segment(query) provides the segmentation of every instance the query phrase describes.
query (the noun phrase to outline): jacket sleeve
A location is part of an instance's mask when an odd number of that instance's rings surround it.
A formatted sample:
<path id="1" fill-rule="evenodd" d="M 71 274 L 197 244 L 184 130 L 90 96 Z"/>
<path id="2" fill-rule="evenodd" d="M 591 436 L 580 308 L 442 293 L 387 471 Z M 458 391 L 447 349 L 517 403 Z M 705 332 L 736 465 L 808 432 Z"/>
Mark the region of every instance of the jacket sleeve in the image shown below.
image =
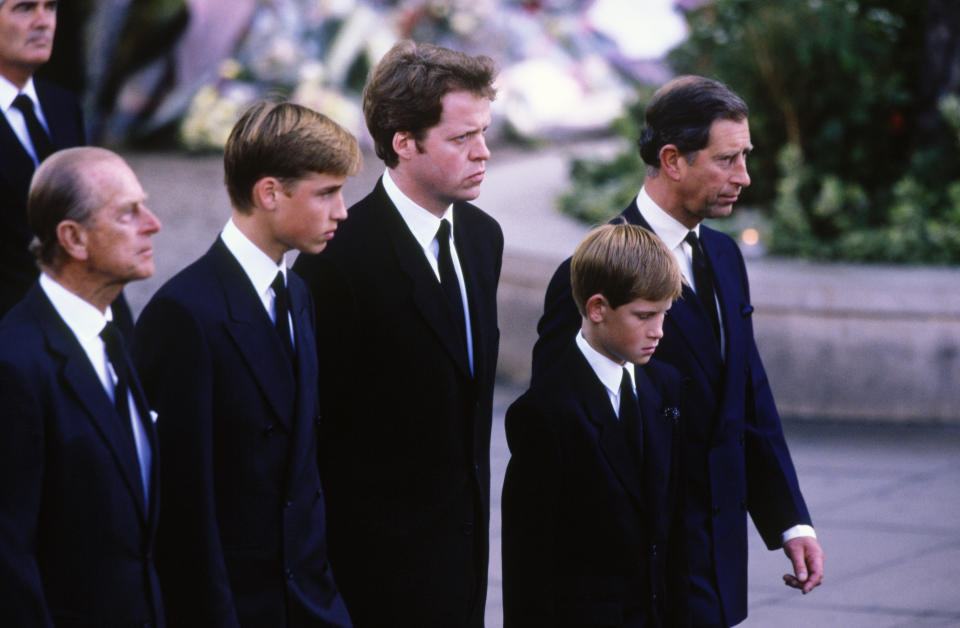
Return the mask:
<path id="1" fill-rule="evenodd" d="M 524 396 L 509 408 L 506 417 L 506 432 L 511 455 L 506 472 L 501 502 L 502 514 L 502 550 L 504 627 L 549 626 L 556 625 L 557 596 L 555 581 L 562 567 L 561 557 L 557 555 L 556 526 L 560 488 L 558 484 L 562 462 L 558 440 L 546 419 Z"/>
<path id="2" fill-rule="evenodd" d="M 744 440 L 747 486 L 747 501 L 750 515 L 769 550 L 782 547 L 782 533 L 796 524 L 812 525 L 788 448 L 770 385 L 757 348 L 753 332 L 752 319 L 748 318 L 744 324 L 748 326 L 747 369 L 745 381 L 745 429 Z M 743 258 L 737 254 L 745 293 L 749 302 L 749 285 Z"/>
<path id="3" fill-rule="evenodd" d="M 13 626 L 52 626 L 52 620 L 47 610 L 39 568 L 35 556 L 39 512 L 43 487 L 44 445 L 43 415 L 41 403 L 27 377 L 16 365 L 0 361 L 0 406 L 3 410 L 2 418 L 3 436 L 0 440 L 0 614 L 5 624 Z"/>
<path id="4" fill-rule="evenodd" d="M 134 358 L 149 402 L 158 415 L 161 504 L 157 540 L 157 565 L 164 597 L 166 615 L 171 625 L 233 627 L 238 623 L 220 539 L 215 507 L 215 487 L 213 482 L 212 391 L 213 367 L 209 341 L 194 316 L 178 302 L 155 298 L 142 313 L 135 329 Z"/>

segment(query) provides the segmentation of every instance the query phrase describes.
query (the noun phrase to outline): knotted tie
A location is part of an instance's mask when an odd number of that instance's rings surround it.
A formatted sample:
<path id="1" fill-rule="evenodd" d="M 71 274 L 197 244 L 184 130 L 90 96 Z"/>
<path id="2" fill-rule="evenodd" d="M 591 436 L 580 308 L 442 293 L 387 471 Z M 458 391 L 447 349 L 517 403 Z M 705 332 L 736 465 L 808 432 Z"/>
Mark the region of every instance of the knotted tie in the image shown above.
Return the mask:
<path id="1" fill-rule="evenodd" d="M 695 292 L 712 326 L 716 339 L 720 341 L 720 325 L 716 302 L 713 278 L 704 252 L 700 240 L 694 231 L 690 231 L 684 239 L 692 247 L 692 262 Z"/>
<path id="2" fill-rule="evenodd" d="M 282 272 L 278 272 L 274 280 L 271 285 L 274 291 L 275 326 L 280 338 L 285 353 L 292 364 L 295 364 L 295 355 L 291 333 L 289 315 L 290 308 L 289 301 L 289 294 Z"/>
<path id="3" fill-rule="evenodd" d="M 623 367 L 620 391 L 619 419 L 624 428 L 627 442 L 633 456 L 638 471 L 642 469 L 643 445 L 643 430 L 638 401 L 634 391 L 633 382 L 627 369 Z"/>
<path id="4" fill-rule="evenodd" d="M 107 356 L 113 368 L 117 381 L 114 391 L 114 404 L 121 421 L 123 432 L 129 435 L 132 442 L 136 445 L 128 397 L 128 392 L 132 394 L 141 421 L 149 420 L 150 415 L 145 401 L 139 393 L 139 383 L 124 346 L 124 342 L 118 328 L 112 321 L 108 321 L 99 334 L 105 345 Z M 149 481 L 149 460 L 144 457 L 150 454 L 142 453 L 137 448 L 138 459 L 140 464 L 145 495 L 149 493 L 148 487 Z"/>
<path id="5" fill-rule="evenodd" d="M 21 93 L 13 101 L 13 106 L 20 110 L 23 115 L 38 163 L 41 162 L 54 151 L 50 138 L 35 114 L 33 102 L 29 97 Z"/>

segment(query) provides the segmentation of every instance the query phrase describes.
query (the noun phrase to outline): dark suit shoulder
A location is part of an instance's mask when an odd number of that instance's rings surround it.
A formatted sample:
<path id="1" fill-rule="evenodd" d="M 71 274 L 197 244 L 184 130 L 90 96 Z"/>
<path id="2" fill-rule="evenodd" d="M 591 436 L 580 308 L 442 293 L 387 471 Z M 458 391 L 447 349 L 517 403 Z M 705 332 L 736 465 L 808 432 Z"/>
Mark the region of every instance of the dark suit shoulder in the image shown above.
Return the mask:
<path id="1" fill-rule="evenodd" d="M 222 292 L 219 281 L 208 253 L 180 271 L 164 283 L 149 301 L 145 309 L 162 302 L 176 303 L 186 306 L 190 309 L 200 313 L 206 310 L 213 311 L 219 311 L 220 307 L 213 307 L 218 302 L 217 295 Z"/>
<path id="2" fill-rule="evenodd" d="M 46 354 L 36 349 L 45 345 L 45 336 L 31 308 L 21 301 L 8 312 L 0 322 L 0 360 L 8 363 L 24 365 L 47 359 Z"/>
<path id="3" fill-rule="evenodd" d="M 497 220 L 483 210 L 473 204 L 466 202 L 455 203 L 454 210 L 456 216 L 455 220 L 463 219 L 468 221 L 471 229 L 477 229 L 498 235 L 502 240 L 502 230 Z"/>

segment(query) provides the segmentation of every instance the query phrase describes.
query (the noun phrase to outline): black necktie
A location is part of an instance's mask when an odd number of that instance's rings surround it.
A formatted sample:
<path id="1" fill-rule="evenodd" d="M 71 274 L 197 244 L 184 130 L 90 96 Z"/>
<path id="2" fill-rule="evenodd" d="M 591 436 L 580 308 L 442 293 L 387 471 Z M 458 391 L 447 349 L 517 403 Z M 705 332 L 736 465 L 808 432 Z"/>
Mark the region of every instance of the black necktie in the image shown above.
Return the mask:
<path id="1" fill-rule="evenodd" d="M 278 272 L 274 280 L 271 285 L 274 291 L 275 327 L 280 337 L 281 343 L 286 354 L 292 365 L 295 364 L 295 354 L 292 342 L 289 315 L 289 295 L 282 272 Z"/>
<path id="2" fill-rule="evenodd" d="M 623 367 L 620 391 L 619 419 L 624 428 L 627 442 L 633 456 L 638 471 L 642 470 L 643 434 L 642 423 L 638 401 L 634 391 L 633 383 L 627 369 Z"/>
<path id="3" fill-rule="evenodd" d="M 454 269 L 450 249 L 450 222 L 444 219 L 441 223 L 436 235 L 439 246 L 438 263 L 441 285 L 464 342 L 466 345 L 466 332 L 465 319 L 460 285 Z"/>
<path id="4" fill-rule="evenodd" d="M 50 138 L 35 115 L 33 102 L 27 95 L 20 93 L 11 104 L 22 112 L 37 159 L 38 163 L 41 162 L 54 151 Z"/>
<path id="5" fill-rule="evenodd" d="M 692 262 L 695 291 L 701 304 L 711 323 L 715 336 L 719 343 L 720 337 L 720 325 L 715 296 L 715 291 L 712 274 L 702 247 L 700 240 L 694 231 L 690 231 L 684 239 L 692 247 Z"/>

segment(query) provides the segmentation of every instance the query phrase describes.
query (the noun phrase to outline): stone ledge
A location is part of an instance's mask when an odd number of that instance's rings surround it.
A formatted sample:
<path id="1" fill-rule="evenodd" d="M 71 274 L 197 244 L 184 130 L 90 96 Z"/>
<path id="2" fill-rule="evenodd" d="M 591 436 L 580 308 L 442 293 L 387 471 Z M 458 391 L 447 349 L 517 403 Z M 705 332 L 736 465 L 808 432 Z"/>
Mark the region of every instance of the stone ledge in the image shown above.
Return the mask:
<path id="1" fill-rule="evenodd" d="M 947 268 L 911 268 L 814 263 L 801 261 L 761 259 L 748 261 L 757 340 L 782 416 L 791 419 L 886 422 L 960 423 L 960 270 Z M 547 283 L 560 260 L 506 252 L 499 292 L 501 338 L 499 375 L 510 382 L 524 384 L 529 380 L 530 358 Z"/>

